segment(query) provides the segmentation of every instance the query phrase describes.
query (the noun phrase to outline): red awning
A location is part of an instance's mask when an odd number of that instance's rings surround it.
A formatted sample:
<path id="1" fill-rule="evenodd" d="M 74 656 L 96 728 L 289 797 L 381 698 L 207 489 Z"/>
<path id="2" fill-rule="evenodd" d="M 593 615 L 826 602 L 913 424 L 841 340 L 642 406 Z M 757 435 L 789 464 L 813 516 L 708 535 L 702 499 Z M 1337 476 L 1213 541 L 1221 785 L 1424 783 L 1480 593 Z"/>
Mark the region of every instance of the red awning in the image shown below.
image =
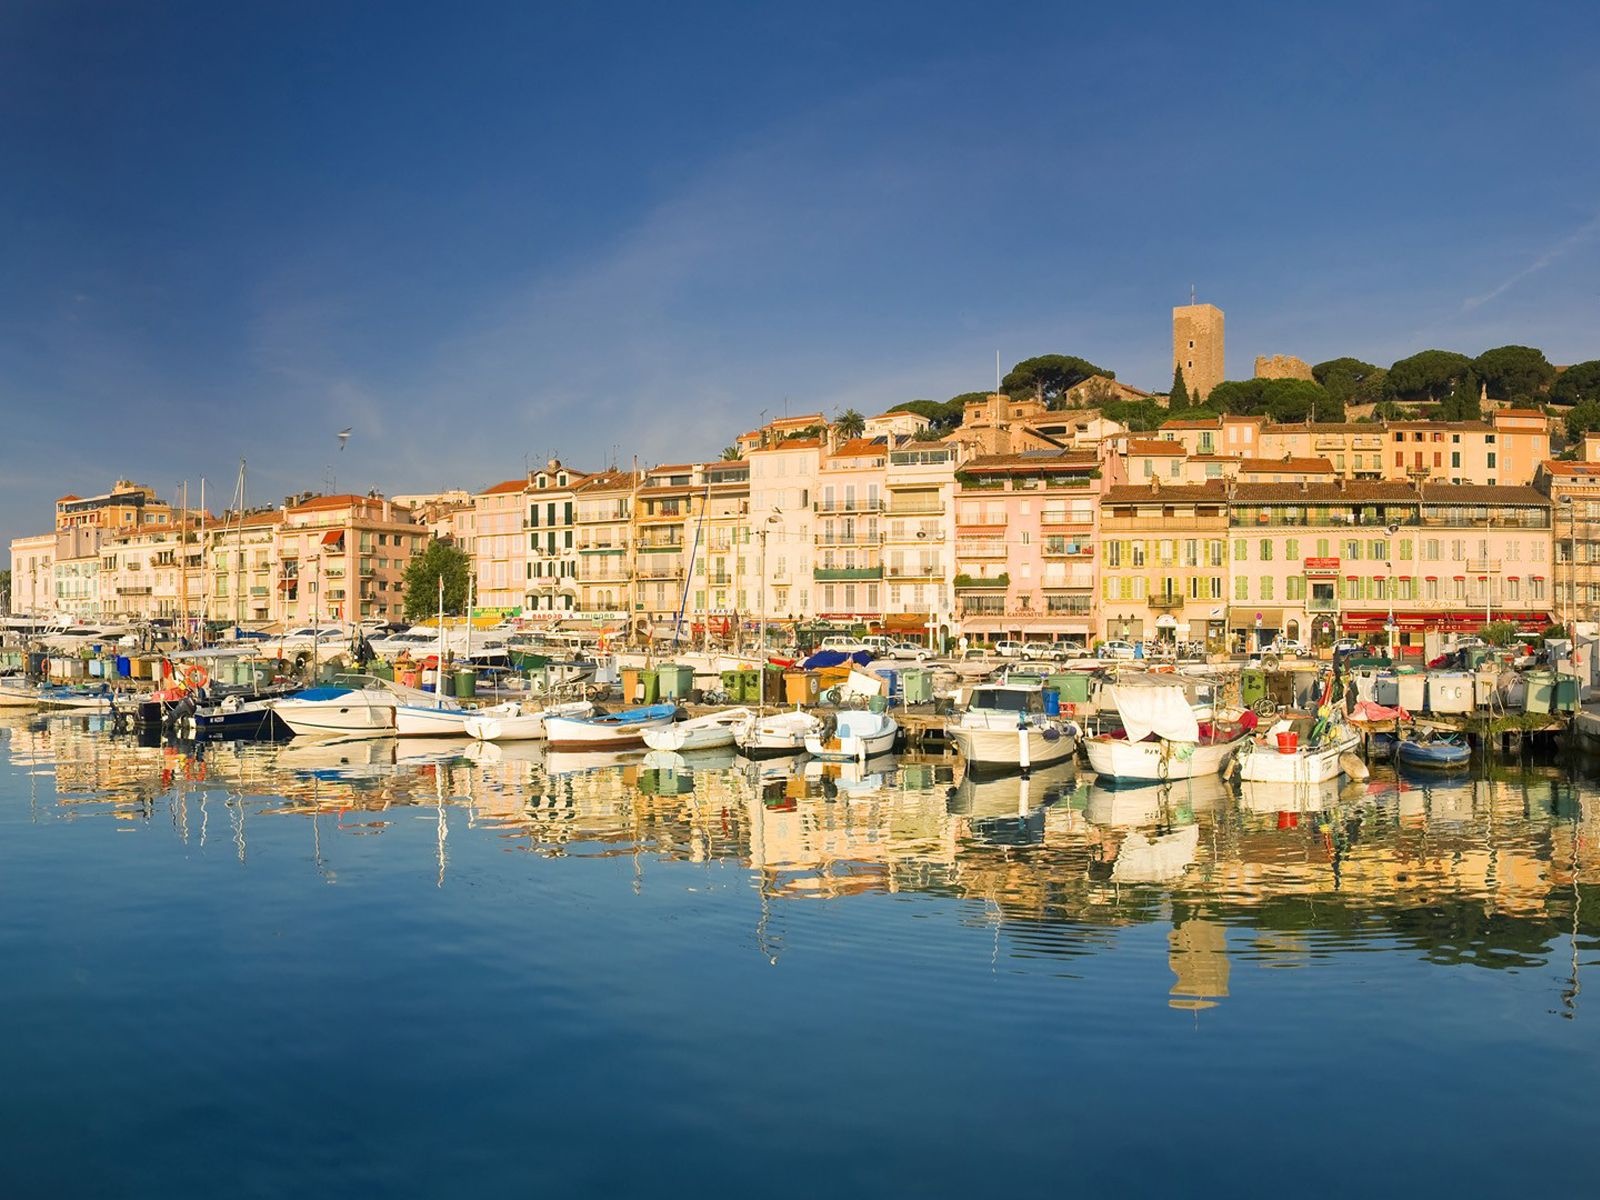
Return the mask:
<path id="1" fill-rule="evenodd" d="M 279 590 L 289 590 L 295 587 L 298 582 L 298 578 L 289 578 L 279 580 Z"/>
<path id="2" fill-rule="evenodd" d="M 327 532 L 321 540 L 321 544 L 326 545 L 334 545 L 342 543 L 344 536 L 344 529 L 335 529 Z"/>
<path id="3" fill-rule="evenodd" d="M 1430 581 L 1438 581 L 1438 576 L 1429 575 L 1425 576 L 1425 580 Z"/>
<path id="4" fill-rule="evenodd" d="M 1466 576 L 1461 575 L 1457 575 L 1452 577 L 1455 581 L 1466 581 Z"/>

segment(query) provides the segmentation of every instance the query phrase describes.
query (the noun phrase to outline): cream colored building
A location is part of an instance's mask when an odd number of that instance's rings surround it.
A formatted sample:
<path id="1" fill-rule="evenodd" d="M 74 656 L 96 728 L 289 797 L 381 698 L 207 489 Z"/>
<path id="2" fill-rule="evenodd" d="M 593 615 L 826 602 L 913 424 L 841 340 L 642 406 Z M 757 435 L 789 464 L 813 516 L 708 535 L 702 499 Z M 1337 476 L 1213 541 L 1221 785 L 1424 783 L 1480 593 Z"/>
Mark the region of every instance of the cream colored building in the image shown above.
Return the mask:
<path id="1" fill-rule="evenodd" d="M 54 565 L 56 557 L 57 535 L 52 532 L 13 539 L 10 544 L 10 565 L 12 574 L 10 612 L 14 615 L 48 617 L 55 613 Z"/>
<path id="2" fill-rule="evenodd" d="M 209 565 L 209 619 L 232 622 L 238 625 L 261 625 L 282 620 L 282 578 L 279 555 L 279 533 L 285 519 L 285 511 L 277 508 L 239 514 L 225 513 L 207 530 L 207 557 Z"/>
<path id="3" fill-rule="evenodd" d="M 575 523 L 579 600 L 582 612 L 613 620 L 629 620 L 632 615 L 634 558 L 632 512 L 640 479 L 631 471 L 608 470 L 594 475 L 575 485 Z"/>

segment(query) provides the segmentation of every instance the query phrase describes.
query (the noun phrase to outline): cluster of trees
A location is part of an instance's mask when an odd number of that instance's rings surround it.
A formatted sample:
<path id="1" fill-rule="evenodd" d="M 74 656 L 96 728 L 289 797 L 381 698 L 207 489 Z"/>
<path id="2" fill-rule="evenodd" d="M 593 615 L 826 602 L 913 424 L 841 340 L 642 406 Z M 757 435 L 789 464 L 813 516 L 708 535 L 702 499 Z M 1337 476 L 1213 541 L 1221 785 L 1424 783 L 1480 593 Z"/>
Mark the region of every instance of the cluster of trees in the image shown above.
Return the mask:
<path id="1" fill-rule="evenodd" d="M 410 622 L 437 616 L 439 601 L 439 580 L 444 581 L 444 608 L 447 615 L 460 615 L 466 607 L 471 563 L 467 554 L 450 542 L 435 539 L 409 565 L 404 576 L 404 616 Z"/>
<path id="2" fill-rule="evenodd" d="M 1203 398 L 1188 387 L 1179 368 L 1164 404 L 1161 399 L 1121 400 L 1107 387 L 1080 394 L 1083 403 L 1137 431 L 1152 430 L 1168 419 L 1260 414 L 1279 422 L 1344 420 L 1347 406 L 1373 406 L 1376 417 L 1401 416 L 1403 405 L 1435 405 L 1434 414 L 1448 420 L 1482 419 L 1481 395 L 1531 406 L 1547 401 L 1574 406 L 1566 424 L 1573 434 L 1600 429 L 1600 359 L 1579 363 L 1559 373 L 1538 348 L 1506 344 L 1473 357 L 1439 348 L 1424 350 L 1383 367 L 1351 357 L 1335 358 L 1312 366 L 1313 379 L 1224 380 Z M 1053 354 L 1021 360 L 1001 379 L 1001 390 L 1012 397 L 1037 397 L 1054 409 L 1067 406 L 1067 392 L 1095 376 L 1114 379 L 1115 373 L 1078 356 Z M 912 400 L 894 407 L 927 416 L 936 435 L 959 427 L 967 400 L 989 395 L 984 391 L 963 393 L 946 401 Z"/>

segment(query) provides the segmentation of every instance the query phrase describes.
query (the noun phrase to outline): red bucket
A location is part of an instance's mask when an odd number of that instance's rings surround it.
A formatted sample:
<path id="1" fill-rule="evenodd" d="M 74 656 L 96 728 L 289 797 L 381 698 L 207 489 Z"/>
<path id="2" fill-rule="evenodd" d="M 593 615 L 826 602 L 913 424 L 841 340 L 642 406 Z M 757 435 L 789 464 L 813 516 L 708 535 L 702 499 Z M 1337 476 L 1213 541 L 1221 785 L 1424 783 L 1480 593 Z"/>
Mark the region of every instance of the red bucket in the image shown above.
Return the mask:
<path id="1" fill-rule="evenodd" d="M 1287 731 L 1276 734 L 1279 753 L 1290 754 L 1297 752 L 1298 746 L 1298 734 L 1294 731 Z"/>

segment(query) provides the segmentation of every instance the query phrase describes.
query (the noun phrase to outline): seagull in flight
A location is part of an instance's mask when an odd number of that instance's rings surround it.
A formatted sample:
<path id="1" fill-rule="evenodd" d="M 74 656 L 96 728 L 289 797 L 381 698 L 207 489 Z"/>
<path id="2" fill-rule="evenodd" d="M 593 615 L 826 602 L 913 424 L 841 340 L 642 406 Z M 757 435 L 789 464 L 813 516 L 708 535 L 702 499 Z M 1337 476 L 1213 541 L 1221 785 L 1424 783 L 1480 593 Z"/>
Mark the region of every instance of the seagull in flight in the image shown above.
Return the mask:
<path id="1" fill-rule="evenodd" d="M 347 427 L 339 432 L 337 435 L 339 443 L 339 451 L 343 451 L 353 431 L 353 427 Z"/>

